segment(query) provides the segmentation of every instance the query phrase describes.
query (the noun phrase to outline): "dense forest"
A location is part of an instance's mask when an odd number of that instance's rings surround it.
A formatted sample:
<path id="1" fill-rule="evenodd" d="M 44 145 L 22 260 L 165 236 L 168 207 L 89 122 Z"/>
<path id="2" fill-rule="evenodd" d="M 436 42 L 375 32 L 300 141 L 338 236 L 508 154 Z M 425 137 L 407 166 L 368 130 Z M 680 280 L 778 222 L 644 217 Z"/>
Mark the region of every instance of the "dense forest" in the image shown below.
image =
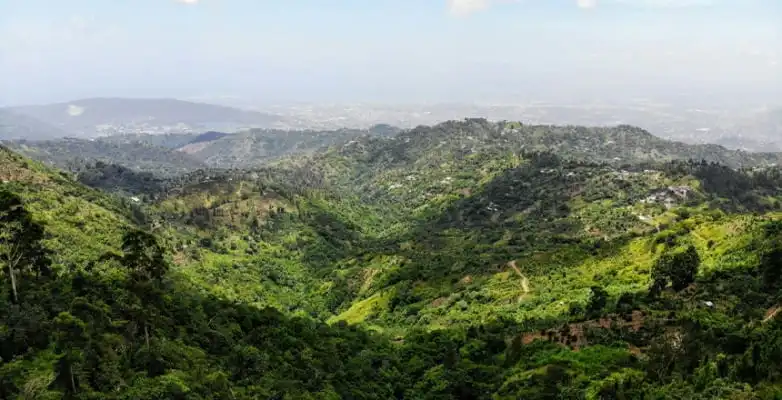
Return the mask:
<path id="1" fill-rule="evenodd" d="M 236 161 L 160 171 L 126 164 L 120 159 L 91 157 L 63 171 L 0 147 L 0 399 L 772 399 L 782 397 L 782 322 L 777 315 L 782 299 L 782 172 L 775 164 L 781 155 L 732 152 L 717 146 L 692 146 L 664 141 L 636 128 L 542 127 L 471 119 L 400 131 L 389 128 L 324 139 L 300 152 L 283 143 L 273 163 L 246 165 Z M 237 137 L 213 133 L 205 136 L 158 138 L 157 148 L 220 143 Z M 117 148 L 138 141 L 113 139 Z"/>

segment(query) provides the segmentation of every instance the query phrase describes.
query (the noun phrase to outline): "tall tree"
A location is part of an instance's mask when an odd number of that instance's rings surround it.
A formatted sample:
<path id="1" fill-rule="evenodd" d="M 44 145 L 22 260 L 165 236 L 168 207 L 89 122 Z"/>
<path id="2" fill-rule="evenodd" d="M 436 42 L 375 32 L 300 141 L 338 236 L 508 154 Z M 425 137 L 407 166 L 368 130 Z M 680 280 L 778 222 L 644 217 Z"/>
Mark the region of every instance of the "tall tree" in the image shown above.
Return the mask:
<path id="1" fill-rule="evenodd" d="M 153 234 L 139 230 L 131 230 L 124 235 L 122 245 L 123 255 L 110 254 L 104 257 L 116 259 L 129 270 L 129 291 L 135 295 L 139 302 L 126 305 L 129 312 L 142 327 L 144 332 L 148 350 L 150 346 L 150 328 L 158 310 L 162 307 L 161 303 L 163 278 L 167 272 L 169 267 L 164 257 L 164 251 Z"/>
<path id="2" fill-rule="evenodd" d="M 132 230 L 124 235 L 122 249 L 124 254 L 121 258 L 122 263 L 130 270 L 132 278 L 137 281 L 160 281 L 168 270 L 168 266 L 164 258 L 164 251 L 153 234 L 138 230 Z"/>
<path id="3" fill-rule="evenodd" d="M 53 321 L 55 345 L 59 358 L 56 366 L 57 376 L 52 385 L 64 389 L 65 398 L 73 398 L 79 388 L 79 383 L 75 369 L 83 360 L 83 353 L 88 342 L 87 325 L 81 320 L 66 312 L 62 312 Z"/>
<path id="4" fill-rule="evenodd" d="M 20 198 L 11 192 L 4 190 L 0 190 L 0 261 L 3 271 L 8 274 L 14 302 L 18 303 L 19 299 L 18 292 L 18 279 L 25 270 L 32 270 L 38 275 L 48 275 L 50 271 L 50 263 L 47 250 L 43 246 L 44 230 L 43 226 L 32 220 L 30 215 L 24 207 Z"/>

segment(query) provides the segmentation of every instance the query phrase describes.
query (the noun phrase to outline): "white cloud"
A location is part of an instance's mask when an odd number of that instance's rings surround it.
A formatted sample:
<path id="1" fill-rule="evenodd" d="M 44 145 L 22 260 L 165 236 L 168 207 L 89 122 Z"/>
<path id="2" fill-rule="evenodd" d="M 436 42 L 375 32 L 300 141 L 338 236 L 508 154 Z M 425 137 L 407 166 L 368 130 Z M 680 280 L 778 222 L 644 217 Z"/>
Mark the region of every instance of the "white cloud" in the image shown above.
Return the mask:
<path id="1" fill-rule="evenodd" d="M 491 0 L 448 0 L 448 7 L 449 11 L 452 15 L 459 16 L 465 16 L 484 9 L 490 6 Z"/>
<path id="2" fill-rule="evenodd" d="M 597 0 L 577 0 L 577 6 L 580 8 L 593 8 L 597 6 Z"/>
<path id="3" fill-rule="evenodd" d="M 179 3 L 193 5 L 191 4 L 196 4 L 200 1 L 198 0 L 174 0 Z"/>

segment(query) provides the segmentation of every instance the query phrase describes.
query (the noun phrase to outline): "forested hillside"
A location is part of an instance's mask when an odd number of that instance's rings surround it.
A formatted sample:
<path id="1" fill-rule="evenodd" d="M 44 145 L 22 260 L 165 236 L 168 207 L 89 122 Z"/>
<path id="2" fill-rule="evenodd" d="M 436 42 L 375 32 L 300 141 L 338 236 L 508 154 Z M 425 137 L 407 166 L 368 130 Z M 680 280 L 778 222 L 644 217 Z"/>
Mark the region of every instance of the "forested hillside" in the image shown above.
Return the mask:
<path id="1" fill-rule="evenodd" d="M 330 131 L 254 129 L 231 133 L 216 132 L 171 134 L 143 134 L 111 136 L 93 139 L 63 139 L 43 141 L 16 140 L 7 142 L 8 146 L 28 156 L 65 169 L 88 162 L 100 161 L 166 177 L 203 168 L 225 169 L 238 168 L 256 168 L 288 158 L 318 153 L 328 147 L 350 144 L 353 148 L 365 150 L 370 157 L 379 156 L 387 161 L 406 162 L 427 153 L 457 152 L 462 153 L 500 149 L 508 151 L 548 151 L 564 157 L 615 164 L 680 160 L 702 160 L 719 163 L 733 168 L 778 165 L 782 159 L 778 153 L 753 153 L 731 150 L 715 145 L 693 145 L 662 140 L 639 128 L 626 126 L 592 128 L 575 126 L 524 125 L 511 122 L 490 122 L 483 119 L 469 119 L 404 130 L 385 125 L 378 125 L 366 130 L 344 129 Z M 372 151 L 388 151 L 389 154 L 371 155 Z"/>
<path id="2" fill-rule="evenodd" d="M 207 167 L 201 161 L 182 153 L 160 146 L 153 145 L 139 141 L 131 141 L 119 143 L 108 140 L 93 140 L 71 139 L 67 138 L 47 141 L 28 141 L 24 140 L 7 142 L 6 145 L 27 156 L 59 168 L 69 170 L 77 170 L 88 163 L 100 162 L 118 164 L 137 171 L 152 172 L 161 176 L 173 176 L 200 168 Z"/>
<path id="3" fill-rule="evenodd" d="M 397 130 L 380 127 L 375 130 L 296 131 L 254 129 L 230 134 L 212 131 L 199 134 L 143 134 L 110 136 L 92 139 L 69 138 L 39 141 L 21 140 L 6 141 L 6 145 L 27 156 L 64 169 L 75 170 L 97 161 L 109 164 L 116 164 L 140 172 L 149 172 L 161 177 L 169 177 L 203 168 L 248 168 L 261 166 L 289 155 L 306 154 L 335 144 L 344 143 L 364 135 L 391 135 Z"/>
<path id="4" fill-rule="evenodd" d="M 296 154 L 307 154 L 335 144 L 342 144 L 359 137 L 366 136 L 378 136 L 382 137 L 395 134 L 396 130 L 383 127 L 376 127 L 368 130 L 344 129 L 329 131 L 316 131 L 308 130 L 300 131 L 266 130 L 256 129 L 223 136 L 210 135 L 183 146 L 178 150 L 201 160 L 213 168 L 249 168 L 258 167 L 286 156 Z"/>
<path id="5" fill-rule="evenodd" d="M 322 140 L 335 146 L 302 154 L 285 144 L 275 147 L 285 156 L 273 163 L 253 164 L 253 155 L 219 158 L 234 169 L 199 169 L 174 177 L 154 176 L 106 162 L 73 172 L 58 172 L 3 148 L 0 172 L 0 268 L 0 398 L 151 399 L 555 399 L 749 399 L 782 397 L 782 324 L 776 316 L 782 300 L 782 171 L 774 166 L 780 155 L 733 152 L 717 146 L 692 146 L 660 140 L 637 128 L 549 127 L 467 120 L 407 130 Z M 243 136 L 208 135 L 187 145 L 226 143 Z M 247 137 L 215 154 L 238 154 L 232 148 L 254 148 Z"/>

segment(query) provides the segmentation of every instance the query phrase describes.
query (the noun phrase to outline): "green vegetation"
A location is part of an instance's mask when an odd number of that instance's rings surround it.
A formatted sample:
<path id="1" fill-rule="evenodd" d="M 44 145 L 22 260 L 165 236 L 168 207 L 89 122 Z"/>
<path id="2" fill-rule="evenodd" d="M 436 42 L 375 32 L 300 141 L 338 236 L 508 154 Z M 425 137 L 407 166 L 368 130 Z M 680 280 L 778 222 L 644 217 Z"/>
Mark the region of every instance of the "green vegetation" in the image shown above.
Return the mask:
<path id="1" fill-rule="evenodd" d="M 212 135 L 205 138 L 196 139 L 179 150 L 201 160 L 211 167 L 220 168 L 249 168 L 258 167 L 286 156 L 294 154 L 310 153 L 325 147 L 346 142 L 365 135 L 385 135 L 396 131 L 386 128 L 378 127 L 369 130 L 345 129 L 330 131 L 319 131 L 307 130 L 297 131 L 262 129 L 252 129 L 225 136 L 216 136 Z"/>
<path id="2" fill-rule="evenodd" d="M 665 142 L 630 128 L 533 127 L 468 120 L 373 137 L 367 135 L 306 156 L 294 155 L 255 169 L 199 170 L 174 177 L 145 175 L 112 164 L 93 164 L 77 174 L 61 173 L 0 148 L 0 264 L 0 398 L 158 399 L 470 399 L 775 398 L 782 396 L 781 323 L 777 317 L 782 298 L 782 173 L 768 164 L 777 155 L 758 155 Z M 97 188 L 134 194 L 134 199 L 87 188 L 72 177 Z M 621 138 L 636 148 L 609 144 Z"/>
<path id="3" fill-rule="evenodd" d="M 78 173 L 87 164 L 93 164 L 97 161 L 106 164 L 118 164 L 139 171 L 154 172 L 161 175 L 170 176 L 180 174 L 206 166 L 200 161 L 183 153 L 138 141 L 117 142 L 111 139 L 103 139 L 87 140 L 66 138 L 46 141 L 30 141 L 22 140 L 5 143 L 11 148 L 31 158 L 65 169 Z"/>
<path id="4" fill-rule="evenodd" d="M 250 129 L 231 134 L 210 131 L 202 134 L 134 134 L 110 136 L 91 139 L 70 138 L 34 141 L 21 139 L 6 141 L 6 145 L 31 158 L 77 173 L 89 168 L 97 162 L 104 164 L 115 164 L 139 172 L 153 173 L 161 177 L 171 177 L 209 167 L 224 169 L 258 167 L 289 155 L 310 153 L 327 146 L 346 142 L 365 135 L 386 136 L 395 134 L 397 129 L 380 125 L 367 130 L 344 129 L 332 131 L 293 131 L 266 129 Z"/>
<path id="5" fill-rule="evenodd" d="M 489 122 L 483 119 L 468 119 L 464 121 L 450 121 L 434 126 L 422 126 L 408 130 L 402 130 L 386 125 L 377 125 L 365 130 L 343 129 L 328 131 L 301 130 L 249 129 L 230 134 L 217 132 L 151 135 L 147 134 L 118 135 L 91 139 L 64 139 L 40 141 L 20 140 L 9 141 L 5 144 L 27 156 L 64 169 L 77 171 L 96 161 L 119 165 L 141 172 L 151 172 L 161 176 L 170 177 L 202 168 L 229 169 L 257 168 L 289 159 L 299 159 L 302 154 L 313 154 L 316 160 L 324 156 L 336 161 L 322 149 L 331 146 L 349 159 L 341 161 L 380 164 L 404 163 L 425 156 L 465 155 L 477 153 L 485 155 L 494 152 L 552 152 L 566 159 L 608 163 L 614 166 L 652 162 L 700 160 L 732 168 L 748 168 L 782 164 L 782 156 L 777 153 L 750 153 L 731 150 L 715 145 L 692 145 L 662 140 L 639 128 L 625 125 L 613 127 L 592 128 L 576 126 L 527 125 L 508 122 Z M 318 161 L 318 168 L 335 167 Z"/>

